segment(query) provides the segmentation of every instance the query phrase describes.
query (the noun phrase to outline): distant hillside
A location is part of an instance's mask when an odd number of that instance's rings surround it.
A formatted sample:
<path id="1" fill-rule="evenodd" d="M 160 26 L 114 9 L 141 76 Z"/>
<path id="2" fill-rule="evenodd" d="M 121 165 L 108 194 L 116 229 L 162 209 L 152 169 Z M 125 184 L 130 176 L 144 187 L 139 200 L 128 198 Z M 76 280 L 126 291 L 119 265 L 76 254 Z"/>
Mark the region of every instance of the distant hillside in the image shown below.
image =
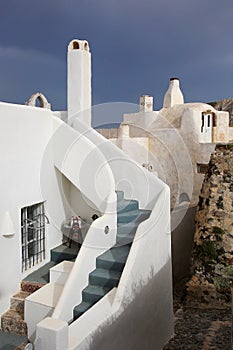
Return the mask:
<path id="1" fill-rule="evenodd" d="M 225 99 L 214 102 L 213 102 L 208 103 L 213 106 L 216 110 L 225 111 L 229 112 L 230 118 L 229 125 L 232 126 L 233 126 L 233 98 L 227 98 L 229 99 Z"/>

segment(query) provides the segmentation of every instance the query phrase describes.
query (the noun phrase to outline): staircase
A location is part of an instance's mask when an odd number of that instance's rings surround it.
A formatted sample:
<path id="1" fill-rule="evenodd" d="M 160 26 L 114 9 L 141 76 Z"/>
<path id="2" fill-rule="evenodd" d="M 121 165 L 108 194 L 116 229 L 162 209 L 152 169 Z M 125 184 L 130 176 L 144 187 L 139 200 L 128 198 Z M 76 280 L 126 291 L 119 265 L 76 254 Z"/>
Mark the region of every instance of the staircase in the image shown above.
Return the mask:
<path id="1" fill-rule="evenodd" d="M 1 317 L 1 330 L 5 332 L 17 334 L 23 336 L 27 336 L 27 325 L 24 320 L 24 306 L 25 298 L 34 292 L 42 287 L 49 282 L 49 269 L 64 260 L 75 260 L 79 249 L 77 243 L 73 241 L 72 248 L 69 248 L 63 245 L 61 245 L 55 248 L 51 249 L 50 253 L 51 257 L 51 261 L 29 275 L 21 282 L 21 290 L 11 297 L 10 303 L 10 307 Z"/>
<path id="2" fill-rule="evenodd" d="M 1 331 L 5 332 L 17 334 L 23 336 L 27 336 L 27 325 L 24 320 L 24 306 L 25 298 L 35 291 L 42 287 L 43 284 L 39 283 L 32 282 L 26 281 L 21 281 L 21 290 L 17 293 L 11 297 L 10 303 L 10 307 L 1 317 Z"/>
<path id="3" fill-rule="evenodd" d="M 128 200 L 124 199 L 124 193 L 121 191 L 117 191 L 117 236 L 116 245 L 96 258 L 96 269 L 89 274 L 89 284 L 82 292 L 82 302 L 73 309 L 73 321 L 78 318 L 88 310 L 106 294 L 113 288 L 117 287 L 129 253 L 137 228 L 139 224 L 150 216 L 151 211 L 147 210 L 140 210 L 139 208 L 138 201 L 134 200 Z"/>

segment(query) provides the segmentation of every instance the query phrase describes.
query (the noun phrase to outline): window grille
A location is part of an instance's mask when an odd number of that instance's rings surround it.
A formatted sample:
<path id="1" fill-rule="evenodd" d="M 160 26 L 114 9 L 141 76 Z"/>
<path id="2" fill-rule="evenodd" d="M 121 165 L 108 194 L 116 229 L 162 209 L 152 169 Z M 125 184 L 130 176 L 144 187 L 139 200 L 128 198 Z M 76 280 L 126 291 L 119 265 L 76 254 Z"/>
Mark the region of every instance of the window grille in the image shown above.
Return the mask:
<path id="1" fill-rule="evenodd" d="M 45 219 L 47 218 L 44 213 L 44 203 L 41 203 L 26 207 L 21 209 L 21 233 L 22 255 L 22 270 L 23 272 L 29 269 L 39 263 L 45 259 Z"/>

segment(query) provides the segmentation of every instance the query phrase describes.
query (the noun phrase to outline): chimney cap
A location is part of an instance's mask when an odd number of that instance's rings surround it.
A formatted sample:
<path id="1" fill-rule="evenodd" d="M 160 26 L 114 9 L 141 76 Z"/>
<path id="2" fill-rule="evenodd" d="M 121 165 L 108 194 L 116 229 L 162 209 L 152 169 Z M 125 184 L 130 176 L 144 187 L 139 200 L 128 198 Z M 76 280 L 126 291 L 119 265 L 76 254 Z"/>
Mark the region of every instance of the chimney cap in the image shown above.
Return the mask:
<path id="1" fill-rule="evenodd" d="M 175 77 L 173 77 L 169 79 L 171 80 L 169 81 L 178 80 L 179 82 L 179 78 Z"/>

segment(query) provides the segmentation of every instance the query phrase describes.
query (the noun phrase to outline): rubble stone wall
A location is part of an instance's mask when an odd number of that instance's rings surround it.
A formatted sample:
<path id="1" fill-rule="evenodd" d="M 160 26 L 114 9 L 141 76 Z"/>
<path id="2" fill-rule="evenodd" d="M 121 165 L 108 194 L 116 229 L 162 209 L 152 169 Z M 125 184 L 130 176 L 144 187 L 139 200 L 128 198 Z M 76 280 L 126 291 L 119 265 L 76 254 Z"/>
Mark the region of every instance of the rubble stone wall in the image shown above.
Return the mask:
<path id="1" fill-rule="evenodd" d="M 191 268 L 192 278 L 187 284 L 187 302 L 196 304 L 205 303 L 210 304 L 225 305 L 230 302 L 230 294 L 233 281 L 233 144 L 217 145 L 215 150 L 211 156 L 208 169 L 201 190 L 196 216 L 196 231 L 194 237 Z"/>

